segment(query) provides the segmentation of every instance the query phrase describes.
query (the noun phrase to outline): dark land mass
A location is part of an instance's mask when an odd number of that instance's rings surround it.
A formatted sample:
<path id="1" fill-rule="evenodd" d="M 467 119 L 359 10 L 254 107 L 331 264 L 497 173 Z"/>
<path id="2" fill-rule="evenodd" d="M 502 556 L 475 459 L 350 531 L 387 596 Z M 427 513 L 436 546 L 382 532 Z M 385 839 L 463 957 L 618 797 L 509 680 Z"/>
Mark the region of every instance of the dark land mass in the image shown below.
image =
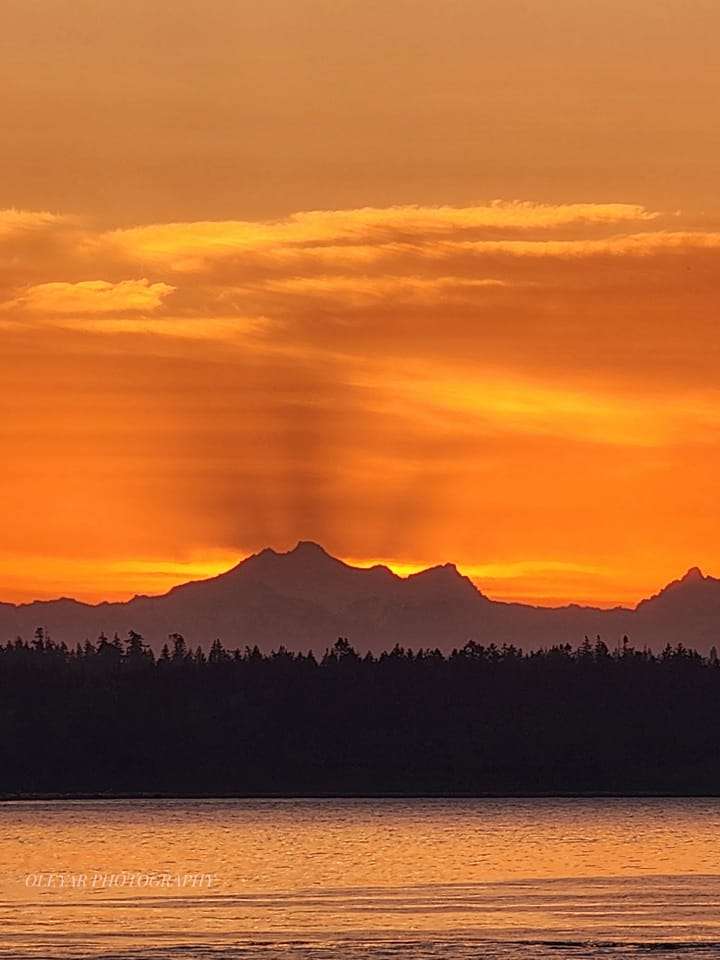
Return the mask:
<path id="1" fill-rule="evenodd" d="M 398 646 L 378 656 L 357 654 L 347 640 L 339 640 L 321 658 L 282 649 L 266 656 L 256 648 L 229 652 L 216 640 L 207 655 L 176 634 L 158 658 L 135 632 L 122 642 L 105 638 L 70 648 L 39 633 L 31 642 L 14 641 L 0 648 L 0 796 L 314 796 L 720 794 L 720 667 L 714 650 L 705 657 L 678 644 L 658 654 L 623 643 L 611 650 L 601 639 L 587 640 L 575 649 L 563 644 L 529 653 L 512 646 L 466 644 L 446 655 L 435 649 L 408 650 Z"/>

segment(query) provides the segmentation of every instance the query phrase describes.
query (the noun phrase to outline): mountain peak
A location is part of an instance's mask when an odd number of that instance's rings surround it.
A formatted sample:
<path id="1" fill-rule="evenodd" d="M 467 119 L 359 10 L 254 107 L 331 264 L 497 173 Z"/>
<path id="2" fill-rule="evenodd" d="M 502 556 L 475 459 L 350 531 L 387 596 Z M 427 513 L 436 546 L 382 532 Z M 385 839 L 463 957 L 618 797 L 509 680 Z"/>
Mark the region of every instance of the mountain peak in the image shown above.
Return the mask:
<path id="1" fill-rule="evenodd" d="M 334 559 L 321 545 L 316 542 L 307 540 L 299 540 L 295 547 L 287 553 L 289 556 L 312 557 L 320 557 Z"/>
<path id="2" fill-rule="evenodd" d="M 434 590 L 446 592 L 451 596 L 468 595 L 483 596 L 470 579 L 462 574 L 452 562 L 431 567 L 410 575 L 407 579 L 417 586 L 428 587 Z"/>
<path id="3" fill-rule="evenodd" d="M 659 594 L 662 595 L 669 592 L 673 593 L 686 588 L 692 589 L 697 587 L 701 587 L 711 582 L 712 578 L 705 576 L 699 567 L 693 566 L 680 578 L 673 581 L 667 585 Z"/>
<path id="4" fill-rule="evenodd" d="M 283 552 L 267 547 L 258 552 L 247 557 L 225 574 L 221 574 L 219 579 L 224 579 L 229 575 L 234 576 L 247 574 L 249 572 L 272 572 L 281 569 L 286 569 L 290 566 L 306 566 L 318 563 L 332 561 L 335 565 L 340 563 L 325 550 L 322 546 L 315 542 L 301 540 L 290 550 Z"/>
<path id="5" fill-rule="evenodd" d="M 682 577 L 669 583 L 658 593 L 648 599 L 640 601 L 635 610 L 686 609 L 688 604 L 693 607 L 699 603 L 704 604 L 710 599 L 714 609 L 717 601 L 711 598 L 720 597 L 720 581 L 710 576 L 706 576 L 699 567 L 693 566 Z"/>

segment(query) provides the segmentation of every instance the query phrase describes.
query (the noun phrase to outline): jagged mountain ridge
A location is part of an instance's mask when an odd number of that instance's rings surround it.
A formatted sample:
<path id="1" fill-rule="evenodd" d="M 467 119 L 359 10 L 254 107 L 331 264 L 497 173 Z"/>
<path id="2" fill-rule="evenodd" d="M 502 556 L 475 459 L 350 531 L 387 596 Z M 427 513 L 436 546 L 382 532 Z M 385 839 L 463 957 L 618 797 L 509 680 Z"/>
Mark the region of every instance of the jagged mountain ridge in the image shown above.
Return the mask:
<path id="1" fill-rule="evenodd" d="M 472 639 L 484 643 L 513 643 L 528 650 L 553 643 L 580 643 L 585 635 L 601 635 L 610 646 L 620 642 L 625 633 L 636 646 L 647 645 L 655 649 L 680 642 L 705 652 L 720 640 L 720 580 L 705 576 L 696 567 L 633 609 L 620 607 L 608 610 L 575 605 L 550 609 L 490 600 L 451 564 L 434 567 L 403 578 L 386 567 L 355 568 L 333 557 L 317 544 L 302 540 L 293 550 L 282 554 L 268 548 L 246 559 L 218 577 L 182 584 L 159 596 L 138 596 L 125 603 L 84 604 L 67 598 L 17 605 L 0 603 L 0 640 L 6 641 L 19 635 L 29 639 L 38 626 L 43 626 L 55 639 L 73 643 L 95 638 L 100 632 L 125 634 L 130 629 L 138 630 L 157 651 L 171 632 L 182 632 L 190 643 L 206 646 L 219 636 L 228 647 L 255 645 L 266 651 L 282 644 L 291 649 L 322 651 L 340 635 L 348 637 L 359 650 L 381 651 L 395 645 L 434 647 L 447 651 Z"/>

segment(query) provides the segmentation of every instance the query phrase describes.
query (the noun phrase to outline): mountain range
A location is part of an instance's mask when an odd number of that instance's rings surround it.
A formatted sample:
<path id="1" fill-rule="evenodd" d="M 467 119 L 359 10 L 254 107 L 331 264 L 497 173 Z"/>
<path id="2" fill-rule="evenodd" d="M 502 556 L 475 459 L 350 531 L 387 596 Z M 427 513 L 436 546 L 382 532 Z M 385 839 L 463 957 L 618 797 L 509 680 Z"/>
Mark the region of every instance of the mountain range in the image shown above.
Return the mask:
<path id="1" fill-rule="evenodd" d="M 171 632 L 181 632 L 189 643 L 206 647 L 218 636 L 228 648 L 258 645 L 264 652 L 283 645 L 289 649 L 323 651 L 340 636 L 348 637 L 357 650 L 380 652 L 398 644 L 411 647 L 436 647 L 446 652 L 472 639 L 480 643 L 512 643 L 526 650 L 568 641 L 574 645 L 598 635 L 612 648 L 626 635 L 634 646 L 660 650 L 667 644 L 681 643 L 705 652 L 720 642 L 720 581 L 694 568 L 633 608 L 602 609 L 575 605 L 551 608 L 490 600 L 452 564 L 433 567 L 403 578 L 382 565 L 359 569 L 330 556 L 320 545 L 302 540 L 293 550 L 281 554 L 269 548 L 251 556 L 218 577 L 179 585 L 161 596 L 137 596 L 126 602 L 88 604 L 65 598 L 21 604 L 0 603 L 0 642 L 21 636 L 27 639 L 41 626 L 56 640 L 72 644 L 97 637 L 100 633 L 125 635 L 130 629 L 140 632 L 157 652 Z"/>

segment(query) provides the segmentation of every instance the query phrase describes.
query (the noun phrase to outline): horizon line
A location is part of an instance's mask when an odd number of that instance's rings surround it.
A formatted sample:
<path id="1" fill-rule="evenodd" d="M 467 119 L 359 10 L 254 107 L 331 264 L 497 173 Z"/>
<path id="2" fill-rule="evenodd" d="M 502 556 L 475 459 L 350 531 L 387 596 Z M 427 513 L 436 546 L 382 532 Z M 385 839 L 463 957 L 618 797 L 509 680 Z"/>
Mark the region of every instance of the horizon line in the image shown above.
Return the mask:
<path id="1" fill-rule="evenodd" d="M 383 558 L 359 558 L 351 556 L 338 556 L 330 552 L 319 541 L 300 539 L 288 550 L 280 550 L 267 546 L 240 556 L 228 555 L 216 563 L 135 561 L 148 575 L 166 579 L 155 591 L 123 591 L 83 598 L 83 590 L 72 593 L 48 591 L 46 595 L 35 595 L 25 599 L 5 600 L 0 586 L 0 604 L 18 608 L 64 601 L 90 607 L 128 603 L 137 598 L 159 598 L 186 584 L 210 581 L 226 575 L 249 560 L 265 553 L 271 553 L 278 557 L 289 556 L 304 547 L 316 548 L 328 557 L 352 569 L 365 570 L 382 567 L 404 580 L 425 571 L 450 567 L 469 580 L 484 597 L 496 603 L 551 609 L 574 607 L 603 610 L 621 609 L 632 610 L 670 586 L 692 576 L 705 580 L 716 580 L 698 565 L 691 565 L 682 575 L 666 580 L 653 588 L 622 599 L 581 599 L 544 594 L 540 596 L 524 593 L 515 595 L 487 589 L 483 580 L 511 581 L 520 576 L 520 570 L 577 572 L 590 576 L 603 574 L 603 569 L 560 561 L 518 561 L 484 564 L 458 564 L 447 561 L 435 563 L 400 562 Z M 117 561 L 118 572 L 126 568 L 121 561 Z M 497 575 L 500 570 L 506 571 L 504 576 Z M 514 568 L 516 574 L 506 573 Z"/>

